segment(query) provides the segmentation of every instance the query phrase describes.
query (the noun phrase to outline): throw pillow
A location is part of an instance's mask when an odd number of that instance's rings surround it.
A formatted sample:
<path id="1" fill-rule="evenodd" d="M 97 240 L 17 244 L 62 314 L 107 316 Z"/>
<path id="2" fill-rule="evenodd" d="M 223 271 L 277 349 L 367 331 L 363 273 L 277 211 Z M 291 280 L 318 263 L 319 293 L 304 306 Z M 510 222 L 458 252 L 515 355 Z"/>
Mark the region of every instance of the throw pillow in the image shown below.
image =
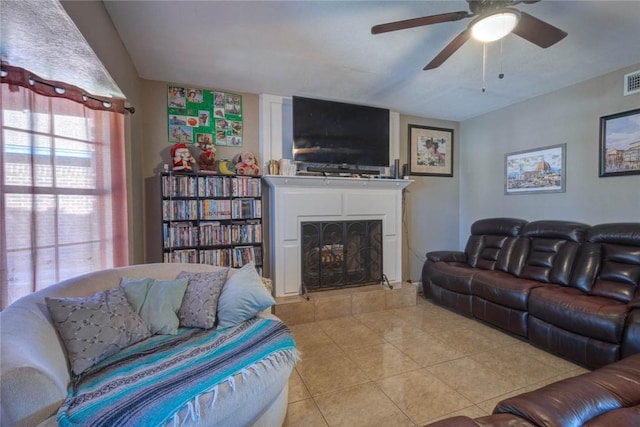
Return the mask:
<path id="1" fill-rule="evenodd" d="M 275 304 L 275 301 L 264 285 L 252 262 L 247 264 L 228 277 L 223 287 L 218 303 L 218 328 L 224 328 L 233 326 L 253 317 L 261 311 Z"/>
<path id="2" fill-rule="evenodd" d="M 215 322 L 219 296 L 228 274 L 228 269 L 224 269 L 219 271 L 213 272 L 192 273 L 183 271 L 176 277 L 179 279 L 188 279 L 188 283 L 178 315 L 181 327 L 192 327 L 206 329 L 210 329 L 214 327 Z"/>
<path id="3" fill-rule="evenodd" d="M 134 311 L 139 314 L 144 303 L 147 297 L 148 292 L 155 279 L 151 278 L 141 278 L 137 279 L 129 278 L 122 278 L 119 285 L 123 287 L 127 299 Z"/>
<path id="4" fill-rule="evenodd" d="M 127 300 L 124 291 L 120 286 L 113 289 L 99 292 L 88 297 L 70 298 L 44 298 L 56 328 L 65 346 L 73 373 L 77 375 L 104 359 L 131 345 L 149 337 L 150 333 L 140 316 L 134 312 Z"/>
<path id="5" fill-rule="evenodd" d="M 164 334 L 173 335 L 177 334 L 179 323 L 177 313 L 180 308 L 187 285 L 188 279 L 163 280 L 151 279 L 139 279 L 121 278 L 121 284 L 131 305 L 144 321 L 152 334 Z"/>

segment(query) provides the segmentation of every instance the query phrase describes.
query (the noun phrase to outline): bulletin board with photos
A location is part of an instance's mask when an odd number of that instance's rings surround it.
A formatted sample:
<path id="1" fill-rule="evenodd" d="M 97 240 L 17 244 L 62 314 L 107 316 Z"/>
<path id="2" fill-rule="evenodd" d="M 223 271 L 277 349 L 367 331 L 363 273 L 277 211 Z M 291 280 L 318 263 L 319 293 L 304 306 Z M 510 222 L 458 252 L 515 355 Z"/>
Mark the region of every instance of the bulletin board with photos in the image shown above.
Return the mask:
<path id="1" fill-rule="evenodd" d="M 243 125 L 242 96 L 237 94 L 176 85 L 167 85 L 168 139 L 170 143 L 184 142 L 189 144 L 204 143 L 212 143 L 218 146 L 233 146 L 238 147 L 243 145 Z"/>

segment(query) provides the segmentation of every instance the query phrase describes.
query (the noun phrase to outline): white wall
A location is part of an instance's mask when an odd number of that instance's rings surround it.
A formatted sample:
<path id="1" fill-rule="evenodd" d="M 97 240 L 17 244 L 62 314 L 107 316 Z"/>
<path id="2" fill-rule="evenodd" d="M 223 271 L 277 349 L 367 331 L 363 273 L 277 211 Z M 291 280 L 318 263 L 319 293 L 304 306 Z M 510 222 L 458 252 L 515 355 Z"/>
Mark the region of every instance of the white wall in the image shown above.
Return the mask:
<path id="1" fill-rule="evenodd" d="M 141 105 L 140 82 L 137 72 L 102 2 L 98 1 L 61 1 L 62 5 L 107 70 L 124 94 L 131 105 L 136 109 L 136 114 L 125 114 L 125 139 L 127 163 L 127 176 L 129 239 L 129 259 L 132 264 L 145 262 L 145 241 L 144 226 L 145 214 L 143 202 L 142 167 L 142 116 L 143 110 Z"/>
<path id="2" fill-rule="evenodd" d="M 425 253 L 431 250 L 464 248 L 471 223 L 477 219 L 495 216 L 511 216 L 529 219 L 563 219 L 593 223 L 640 220 L 640 176 L 598 178 L 599 117 L 640 107 L 640 94 L 623 97 L 622 78 L 625 73 L 640 69 L 640 64 L 461 123 L 443 121 L 400 115 L 400 164 L 407 163 L 407 124 L 416 124 L 454 129 L 454 178 L 412 176 L 414 182 L 407 189 L 403 259 L 403 279 L 419 280 Z M 101 2 L 85 1 L 62 1 L 63 5 L 103 63 L 138 112 L 127 119 L 128 164 L 130 191 L 130 230 L 132 263 L 155 260 L 158 250 L 156 233 L 145 236 L 145 224 L 156 223 L 153 218 L 158 205 L 144 201 L 155 191 L 149 191 L 145 184 L 155 179 L 156 168 L 164 161 L 163 147 L 167 148 L 166 131 L 166 117 L 157 112 L 164 108 L 164 91 L 156 88 L 156 83 L 139 80 L 134 67 Z M 504 195 L 504 154 L 511 152 L 567 142 L 567 179 L 566 192 L 552 194 Z M 257 95 L 242 99 L 248 105 L 255 106 L 255 118 L 245 118 L 245 131 L 250 127 L 256 145 L 258 138 L 258 102 Z"/>
<path id="3" fill-rule="evenodd" d="M 458 250 L 457 243 L 459 239 L 459 191 L 461 172 L 459 161 L 461 151 L 459 143 L 459 126 L 457 122 L 446 121 L 401 115 L 400 120 L 400 164 L 408 163 L 408 124 L 453 129 L 453 145 L 454 149 L 453 170 L 453 177 L 415 176 L 408 177 L 415 182 L 409 185 L 405 191 L 405 208 L 403 228 L 403 280 L 421 281 L 421 272 L 426 253 L 435 250 Z"/>
<path id="4" fill-rule="evenodd" d="M 144 220 L 146 236 L 146 249 L 145 258 L 146 262 L 162 262 L 162 233 L 160 189 L 160 181 L 159 174 L 162 170 L 164 164 L 172 164 L 170 153 L 173 143 L 168 142 L 167 127 L 167 85 L 178 83 L 140 79 L 142 109 L 141 124 L 144 137 L 140 148 L 142 160 L 141 164 L 140 179 L 144 186 L 144 202 L 146 213 Z M 237 147 L 216 146 L 215 159 L 232 159 L 236 155 L 244 151 L 259 152 L 258 103 L 258 95 L 234 91 L 242 96 L 243 124 L 243 146 Z M 227 88 L 213 86 L 205 89 L 227 90 Z M 191 149 L 192 154 L 197 158 L 198 149 Z M 261 165 L 263 159 L 258 158 Z"/>
<path id="5" fill-rule="evenodd" d="M 623 96 L 623 74 L 640 69 L 640 64 L 634 66 L 598 77 L 558 91 L 529 100 L 507 108 L 460 123 L 460 204 L 460 248 L 464 247 L 473 220 L 490 217 L 517 217 L 529 220 L 552 219 L 577 221 L 592 224 L 608 222 L 640 221 L 640 175 L 599 178 L 599 117 L 626 111 L 640 107 L 640 94 Z M 504 195 L 504 154 L 562 143 L 567 143 L 566 180 L 566 193 Z"/>

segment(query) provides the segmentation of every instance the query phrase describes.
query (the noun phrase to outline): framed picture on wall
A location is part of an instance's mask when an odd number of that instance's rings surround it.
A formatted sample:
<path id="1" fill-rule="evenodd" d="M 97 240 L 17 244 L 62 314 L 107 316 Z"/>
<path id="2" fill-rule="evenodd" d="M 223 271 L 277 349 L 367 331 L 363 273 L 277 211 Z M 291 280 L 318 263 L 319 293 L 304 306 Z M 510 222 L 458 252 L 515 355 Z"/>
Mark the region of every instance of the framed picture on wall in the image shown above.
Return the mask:
<path id="1" fill-rule="evenodd" d="M 566 144 L 550 146 L 505 154 L 505 194 L 510 195 L 528 193 L 548 193 L 565 192 L 566 148 Z"/>
<path id="2" fill-rule="evenodd" d="M 409 148 L 409 175 L 415 175 L 453 177 L 453 137 L 454 133 L 453 129 L 449 129 L 416 125 L 409 124 L 408 128 Z"/>
<path id="3" fill-rule="evenodd" d="M 600 140 L 599 173 L 600 177 L 640 174 L 640 109 L 634 109 L 626 112 L 600 117 Z"/>

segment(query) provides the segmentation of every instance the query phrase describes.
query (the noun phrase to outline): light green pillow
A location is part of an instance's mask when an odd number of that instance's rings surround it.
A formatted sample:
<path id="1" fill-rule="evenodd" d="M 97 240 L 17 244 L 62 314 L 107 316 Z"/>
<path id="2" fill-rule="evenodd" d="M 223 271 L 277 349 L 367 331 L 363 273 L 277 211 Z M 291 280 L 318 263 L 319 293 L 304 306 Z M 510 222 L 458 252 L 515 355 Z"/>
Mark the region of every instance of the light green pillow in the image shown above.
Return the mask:
<path id="1" fill-rule="evenodd" d="M 145 278 L 141 279 L 121 278 L 121 284 L 129 302 L 133 308 L 140 316 L 146 324 L 151 334 L 176 335 L 178 330 L 179 320 L 177 314 L 181 306 L 189 279 L 161 280 Z"/>
<path id="2" fill-rule="evenodd" d="M 275 301 L 264 285 L 260 276 L 257 272 L 253 263 L 247 264 L 228 277 L 223 287 L 218 303 L 218 309 L 217 313 L 218 323 L 218 328 L 224 328 L 236 325 L 255 316 L 261 311 L 274 305 Z"/>

